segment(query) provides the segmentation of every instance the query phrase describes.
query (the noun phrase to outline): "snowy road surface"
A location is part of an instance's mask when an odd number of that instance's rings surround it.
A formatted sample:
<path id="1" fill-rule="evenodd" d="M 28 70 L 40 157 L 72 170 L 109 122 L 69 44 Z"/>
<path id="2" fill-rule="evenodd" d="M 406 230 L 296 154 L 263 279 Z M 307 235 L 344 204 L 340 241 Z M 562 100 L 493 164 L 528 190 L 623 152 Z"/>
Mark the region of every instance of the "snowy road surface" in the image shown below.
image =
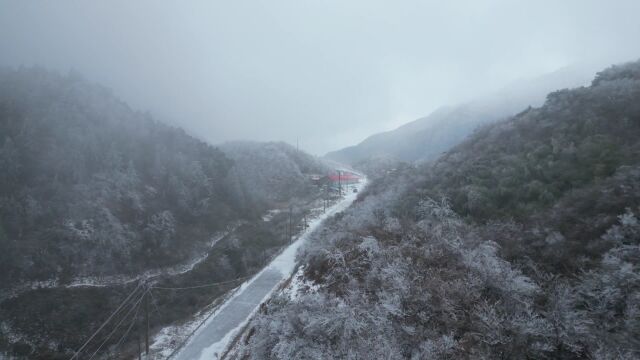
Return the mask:
<path id="1" fill-rule="evenodd" d="M 229 342 L 240 329 L 256 311 L 261 303 L 268 298 L 280 282 L 288 278 L 295 268 L 295 259 L 298 248 L 306 241 L 308 235 L 316 229 L 324 219 L 347 208 L 355 199 L 357 194 L 349 191 L 344 199 L 328 209 L 326 213 L 310 222 L 308 229 L 291 245 L 287 248 L 259 273 L 241 287 L 239 291 L 223 304 L 219 309 L 192 337 L 175 358 L 179 360 L 208 360 L 215 359 L 222 354 Z M 366 180 L 357 186 L 360 190 L 365 186 Z"/>

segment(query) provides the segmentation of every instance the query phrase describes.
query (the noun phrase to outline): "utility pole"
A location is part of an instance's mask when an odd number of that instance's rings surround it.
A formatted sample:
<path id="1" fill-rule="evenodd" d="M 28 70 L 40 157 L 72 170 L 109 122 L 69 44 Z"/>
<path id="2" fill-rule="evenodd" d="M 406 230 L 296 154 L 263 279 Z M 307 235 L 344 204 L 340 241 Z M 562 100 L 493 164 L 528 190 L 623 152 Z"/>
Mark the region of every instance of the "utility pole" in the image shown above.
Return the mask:
<path id="1" fill-rule="evenodd" d="M 139 321 L 137 321 L 137 336 L 138 354 L 138 360 L 142 360 L 141 339 L 141 333 L 140 329 L 141 329 Z"/>
<path id="2" fill-rule="evenodd" d="M 145 310 L 146 330 L 146 335 L 145 344 L 147 358 L 149 355 L 149 297 L 145 292 L 145 295 L 143 295 L 145 299 Z"/>
<path id="3" fill-rule="evenodd" d="M 290 205 L 289 210 L 289 243 L 293 242 L 292 241 L 292 235 L 293 237 L 292 231 L 293 233 L 292 224 L 292 205 Z"/>

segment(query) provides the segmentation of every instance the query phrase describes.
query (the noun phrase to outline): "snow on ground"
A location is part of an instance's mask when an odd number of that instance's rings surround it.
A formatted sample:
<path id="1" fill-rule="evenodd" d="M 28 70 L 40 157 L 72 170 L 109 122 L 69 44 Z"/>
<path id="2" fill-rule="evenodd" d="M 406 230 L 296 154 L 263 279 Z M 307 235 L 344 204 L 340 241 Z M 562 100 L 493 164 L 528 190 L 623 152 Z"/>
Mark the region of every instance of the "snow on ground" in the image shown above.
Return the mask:
<path id="1" fill-rule="evenodd" d="M 282 289 L 281 294 L 286 296 L 293 301 L 297 300 L 301 293 L 309 294 L 317 292 L 319 286 L 312 281 L 308 279 L 304 276 L 304 265 L 302 265 L 291 279 L 290 283 Z"/>
<path id="2" fill-rule="evenodd" d="M 319 227 L 323 220 L 347 208 L 357 198 L 357 193 L 347 192 L 346 196 L 339 202 L 327 209 L 327 211 L 311 221 L 307 229 L 288 247 L 268 265 L 251 279 L 243 284 L 238 291 L 228 298 L 219 308 L 193 335 L 181 351 L 177 354 L 176 359 L 182 360 L 207 359 L 217 359 L 225 350 L 231 341 L 246 324 L 259 308 L 260 304 L 267 300 L 282 281 L 287 280 L 296 267 L 296 257 L 298 249 L 302 246 L 312 232 Z M 365 180 L 357 186 L 361 190 L 366 184 Z"/>
<path id="3" fill-rule="evenodd" d="M 150 358 L 155 359 L 167 359 L 186 342 L 191 335 L 196 331 L 211 317 L 217 313 L 222 308 L 219 306 L 227 300 L 243 287 L 239 287 L 232 290 L 219 301 L 213 303 L 198 313 L 190 320 L 182 324 L 168 326 L 162 329 L 153 338 L 150 347 Z"/>
<path id="4" fill-rule="evenodd" d="M 273 210 L 268 210 L 266 214 L 263 217 L 262 215 L 262 220 L 266 222 L 268 222 L 276 215 L 278 214 L 283 210 L 279 209 L 271 209 Z"/>

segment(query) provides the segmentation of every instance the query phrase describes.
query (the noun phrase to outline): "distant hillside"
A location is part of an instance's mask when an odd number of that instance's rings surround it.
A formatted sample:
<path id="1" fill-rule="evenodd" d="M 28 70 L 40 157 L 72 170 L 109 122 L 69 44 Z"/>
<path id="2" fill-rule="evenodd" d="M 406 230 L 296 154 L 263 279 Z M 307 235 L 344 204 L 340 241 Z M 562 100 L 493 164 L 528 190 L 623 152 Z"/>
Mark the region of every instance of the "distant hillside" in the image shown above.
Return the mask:
<path id="1" fill-rule="evenodd" d="M 329 153 L 324 157 L 345 163 L 352 164 L 374 157 L 388 157 L 401 161 L 411 162 L 431 160 L 458 143 L 474 131 L 479 125 L 502 119 L 515 114 L 528 106 L 538 106 L 542 104 L 547 93 L 558 89 L 586 84 L 592 74 L 584 68 L 571 67 L 534 79 L 519 81 L 499 92 L 465 104 L 440 108 L 428 116 L 416 120 L 391 131 L 373 135 L 356 145 Z"/>
<path id="2" fill-rule="evenodd" d="M 506 120 L 485 126 L 433 163 L 401 168 L 393 175 L 373 181 L 354 206 L 334 218 L 324 229 L 315 233 L 302 256 L 304 275 L 289 289 L 274 297 L 247 327 L 247 331 L 232 353 L 231 359 L 326 358 L 445 359 L 637 359 L 640 352 L 640 134 L 640 61 L 609 68 L 597 75 L 590 86 L 550 93 L 543 107 L 526 110 Z"/>
<path id="3" fill-rule="evenodd" d="M 237 141 L 224 144 L 220 148 L 234 163 L 229 175 L 230 186 L 236 197 L 241 197 L 244 204 L 253 204 L 258 207 L 263 207 L 286 201 L 293 197 L 305 198 L 316 190 L 310 183 L 308 175 L 313 174 L 326 174 L 329 168 L 323 161 L 282 142 L 270 142 L 266 143 Z"/>

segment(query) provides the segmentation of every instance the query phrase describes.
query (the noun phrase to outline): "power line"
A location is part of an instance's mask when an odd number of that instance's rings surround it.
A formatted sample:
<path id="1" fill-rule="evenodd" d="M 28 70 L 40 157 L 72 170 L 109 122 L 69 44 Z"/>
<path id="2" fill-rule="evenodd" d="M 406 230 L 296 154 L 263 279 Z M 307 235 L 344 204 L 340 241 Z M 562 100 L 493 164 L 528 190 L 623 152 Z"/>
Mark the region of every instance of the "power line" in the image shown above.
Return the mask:
<path id="1" fill-rule="evenodd" d="M 148 287 L 133 305 L 129 310 L 116 325 L 115 327 L 108 335 L 101 344 L 95 351 L 91 356 L 89 360 L 93 359 L 93 358 L 105 344 L 111 337 L 132 311 L 137 308 L 140 303 L 145 297 L 145 296 L 149 290 Z"/>
<path id="2" fill-rule="evenodd" d="M 153 289 L 166 290 L 184 290 L 210 287 L 233 283 L 238 281 L 248 279 L 254 275 L 250 275 L 248 276 L 242 277 L 227 281 L 219 282 L 187 287 L 157 287 L 155 286 L 147 287 L 142 294 L 135 295 L 142 286 L 142 282 L 139 283 L 134 289 L 119 305 L 116 309 L 74 354 L 69 360 L 74 360 L 101 331 L 112 321 L 114 317 L 124 309 L 130 306 L 130 308 L 122 318 L 115 326 L 115 327 L 107 336 L 91 356 L 90 359 L 93 359 L 124 321 L 133 310 L 136 310 L 136 318 L 138 313 L 140 304 L 147 294 L 148 292 L 153 297 L 151 290 Z M 121 342 L 130 330 L 132 325 L 131 324 L 122 337 L 121 337 L 116 346 L 119 346 Z M 156 304 L 156 311 L 159 312 L 159 310 Z M 132 306 L 130 301 L 134 301 Z M 135 317 L 132 323 L 134 323 Z"/>
<path id="3" fill-rule="evenodd" d="M 140 282 L 118 307 L 92 335 L 74 354 L 70 359 L 71 360 L 75 359 L 80 353 L 90 342 L 94 338 L 111 320 L 125 305 L 134 294 L 140 288 L 142 283 Z"/>
<path id="4" fill-rule="evenodd" d="M 200 288 L 211 287 L 226 284 L 235 282 L 240 280 L 244 280 L 249 278 L 253 276 L 254 275 L 250 275 L 248 276 L 242 277 L 227 281 L 215 283 L 206 284 L 202 285 L 186 287 L 158 287 L 154 286 L 149 289 L 173 290 L 180 290 L 195 289 Z"/>
<path id="5" fill-rule="evenodd" d="M 182 342 L 182 343 L 175 347 L 173 351 L 169 355 L 166 359 L 172 359 L 174 355 L 176 355 L 187 343 L 190 339 L 210 318 L 216 314 L 215 307 L 219 305 L 219 303 L 212 305 L 217 301 L 221 300 L 222 301 L 227 300 L 220 297 L 214 297 L 210 305 L 213 309 L 190 333 Z"/>
<path id="6" fill-rule="evenodd" d="M 118 341 L 115 346 L 117 348 L 129 333 L 136 322 L 137 318 L 140 308 L 140 304 L 137 305 L 136 311 L 129 326 L 125 332 Z"/>
<path id="7" fill-rule="evenodd" d="M 100 326 L 78 350 L 74 354 L 69 360 L 74 360 L 101 331 L 112 321 L 115 316 L 125 308 L 131 306 L 121 320 L 116 324 L 114 328 L 106 337 L 99 346 L 93 353 L 89 359 L 93 359 L 106 343 L 113 335 L 128 316 L 134 310 L 136 311 L 133 320 L 123 335 L 117 342 L 116 347 L 119 346 L 130 331 L 138 315 L 140 304 L 147 294 L 153 297 L 151 289 L 166 290 L 184 290 L 211 287 L 233 283 L 241 280 L 245 280 L 250 278 L 254 275 L 250 275 L 226 281 L 186 287 L 162 287 L 150 286 L 146 288 L 142 294 L 138 294 L 135 298 L 134 296 L 142 286 L 142 282 L 139 282 L 132 292 L 122 301 L 116 309 Z M 155 303 L 157 313 L 160 312 Z M 136 300 L 131 304 L 132 298 Z"/>
<path id="8" fill-rule="evenodd" d="M 150 295 L 153 301 L 153 304 L 157 313 L 160 315 L 161 314 L 160 309 L 159 309 L 157 304 L 156 303 L 158 302 L 153 294 L 153 292 L 151 291 L 149 291 L 149 295 Z"/>

